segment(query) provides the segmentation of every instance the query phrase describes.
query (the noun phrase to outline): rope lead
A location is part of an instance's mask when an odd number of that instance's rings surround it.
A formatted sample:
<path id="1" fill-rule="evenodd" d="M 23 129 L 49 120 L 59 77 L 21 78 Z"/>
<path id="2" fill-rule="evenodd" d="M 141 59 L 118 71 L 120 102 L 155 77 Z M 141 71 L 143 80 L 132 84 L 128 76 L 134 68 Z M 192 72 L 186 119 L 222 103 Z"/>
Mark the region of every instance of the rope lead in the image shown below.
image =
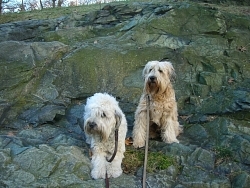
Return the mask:
<path id="1" fill-rule="evenodd" d="M 141 187 L 146 188 L 146 170 L 147 164 L 148 150 L 149 134 L 149 113 L 150 101 L 149 96 L 148 94 L 146 99 L 147 109 L 147 117 L 146 115 L 147 119 L 146 132 L 145 150 L 144 162 L 143 177 L 143 186 Z"/>

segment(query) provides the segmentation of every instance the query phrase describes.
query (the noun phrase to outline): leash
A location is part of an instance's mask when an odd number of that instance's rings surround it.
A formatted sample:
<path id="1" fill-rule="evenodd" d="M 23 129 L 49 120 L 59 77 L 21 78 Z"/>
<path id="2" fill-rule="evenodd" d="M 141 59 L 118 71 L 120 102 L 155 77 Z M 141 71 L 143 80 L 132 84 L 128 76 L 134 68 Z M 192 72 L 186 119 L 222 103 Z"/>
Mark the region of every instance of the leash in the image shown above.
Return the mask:
<path id="1" fill-rule="evenodd" d="M 117 152 L 118 144 L 118 131 L 120 123 L 120 118 L 121 117 L 116 116 L 116 120 L 115 133 L 115 146 L 114 151 L 110 159 L 108 160 L 107 161 L 111 163 L 115 157 Z M 106 170 L 105 181 L 106 188 L 109 188 L 109 180 L 108 175 Z M 117 123 L 118 121 L 119 123 Z"/>
<path id="2" fill-rule="evenodd" d="M 144 162 L 143 177 L 143 186 L 141 187 L 146 188 L 146 170 L 147 164 L 148 150 L 149 134 L 149 123 L 150 119 L 149 118 L 149 114 L 150 100 L 149 95 L 145 96 L 148 98 L 146 98 L 147 112 L 147 116 L 145 117 L 147 117 L 146 121 L 147 119 L 146 132 L 146 136 L 145 151 Z"/>
<path id="3" fill-rule="evenodd" d="M 114 152 L 112 156 L 108 161 L 108 162 L 112 162 L 116 155 L 118 146 L 118 128 L 116 128 L 115 131 L 115 147 Z"/>

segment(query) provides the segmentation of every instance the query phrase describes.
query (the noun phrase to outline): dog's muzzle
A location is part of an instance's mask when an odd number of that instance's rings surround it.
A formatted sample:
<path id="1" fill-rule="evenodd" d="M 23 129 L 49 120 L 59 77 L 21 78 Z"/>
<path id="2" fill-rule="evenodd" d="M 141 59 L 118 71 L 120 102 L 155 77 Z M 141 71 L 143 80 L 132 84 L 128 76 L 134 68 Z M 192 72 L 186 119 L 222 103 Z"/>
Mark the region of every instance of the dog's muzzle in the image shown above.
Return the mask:
<path id="1" fill-rule="evenodd" d="M 148 82 L 151 83 L 156 83 L 157 81 L 157 77 L 153 76 L 151 76 L 148 78 Z"/>
<path id="2" fill-rule="evenodd" d="M 93 129 L 98 126 L 97 125 L 95 122 L 89 122 L 88 125 L 90 129 Z"/>
<path id="3" fill-rule="evenodd" d="M 85 131 L 90 134 L 97 133 L 98 131 L 98 127 L 97 123 L 93 122 L 87 122 L 86 126 L 85 127 Z"/>

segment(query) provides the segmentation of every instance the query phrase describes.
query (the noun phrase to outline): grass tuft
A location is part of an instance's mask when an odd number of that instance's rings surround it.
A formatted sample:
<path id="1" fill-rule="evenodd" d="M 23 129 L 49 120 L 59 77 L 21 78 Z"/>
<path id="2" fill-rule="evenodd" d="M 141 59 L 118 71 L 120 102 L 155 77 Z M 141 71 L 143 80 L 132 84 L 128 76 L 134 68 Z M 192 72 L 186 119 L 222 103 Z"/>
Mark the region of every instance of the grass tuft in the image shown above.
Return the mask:
<path id="1" fill-rule="evenodd" d="M 125 157 L 122 164 L 124 173 L 129 174 L 134 174 L 137 170 L 139 168 L 143 166 L 144 162 L 144 150 L 139 150 L 135 149 L 131 146 L 127 146 L 126 150 L 125 154 L 124 152 Z M 163 170 L 168 168 L 169 166 L 173 165 L 177 165 L 176 161 L 172 156 L 168 156 L 164 154 L 161 152 L 150 152 L 149 150 L 148 155 L 147 168 L 147 172 L 151 173 L 159 170 Z"/>
<path id="2" fill-rule="evenodd" d="M 216 154 L 217 158 L 231 158 L 232 156 L 232 152 L 228 147 L 218 146 L 214 149 Z"/>
<path id="3" fill-rule="evenodd" d="M 217 166 L 226 161 L 228 161 L 226 162 L 230 161 L 234 160 L 232 151 L 228 148 L 230 147 L 220 146 L 218 146 L 213 149 L 213 150 L 215 153 L 215 165 Z"/>

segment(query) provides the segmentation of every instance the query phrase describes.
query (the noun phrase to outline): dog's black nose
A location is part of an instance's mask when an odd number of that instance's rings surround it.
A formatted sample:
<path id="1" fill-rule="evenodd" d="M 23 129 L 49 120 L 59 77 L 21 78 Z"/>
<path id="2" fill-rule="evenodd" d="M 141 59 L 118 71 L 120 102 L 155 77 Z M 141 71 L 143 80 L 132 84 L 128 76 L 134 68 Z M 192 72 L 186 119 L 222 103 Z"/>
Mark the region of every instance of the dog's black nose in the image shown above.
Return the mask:
<path id="1" fill-rule="evenodd" d="M 154 76 L 150 76 L 149 79 L 151 82 L 155 81 L 156 79 L 156 77 Z"/>
<path id="2" fill-rule="evenodd" d="M 98 125 L 94 122 L 90 122 L 89 125 L 90 128 L 93 128 L 97 126 Z"/>

